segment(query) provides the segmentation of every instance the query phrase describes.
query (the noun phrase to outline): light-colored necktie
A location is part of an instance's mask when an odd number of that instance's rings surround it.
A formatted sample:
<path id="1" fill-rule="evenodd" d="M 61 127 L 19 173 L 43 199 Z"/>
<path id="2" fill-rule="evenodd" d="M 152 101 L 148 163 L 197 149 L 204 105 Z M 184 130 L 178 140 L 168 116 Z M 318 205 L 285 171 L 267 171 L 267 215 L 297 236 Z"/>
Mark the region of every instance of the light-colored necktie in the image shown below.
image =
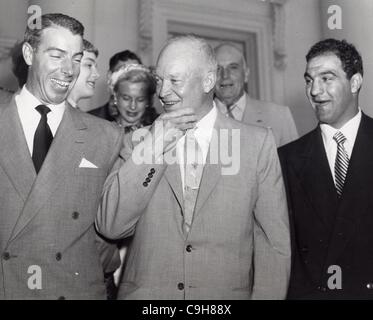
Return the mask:
<path id="1" fill-rule="evenodd" d="M 337 144 L 337 152 L 334 171 L 335 171 L 335 183 L 336 189 L 338 196 L 342 196 L 343 188 L 344 184 L 347 173 L 349 162 L 349 157 L 346 151 L 344 145 L 345 140 L 346 142 L 346 138 L 339 130 L 333 137 Z"/>
<path id="2" fill-rule="evenodd" d="M 201 180 L 203 169 L 203 158 L 202 151 L 194 135 L 194 130 L 188 130 L 185 136 L 184 155 L 184 165 L 185 169 L 184 184 L 184 231 L 188 233 L 191 227 L 194 213 L 195 206 Z"/>

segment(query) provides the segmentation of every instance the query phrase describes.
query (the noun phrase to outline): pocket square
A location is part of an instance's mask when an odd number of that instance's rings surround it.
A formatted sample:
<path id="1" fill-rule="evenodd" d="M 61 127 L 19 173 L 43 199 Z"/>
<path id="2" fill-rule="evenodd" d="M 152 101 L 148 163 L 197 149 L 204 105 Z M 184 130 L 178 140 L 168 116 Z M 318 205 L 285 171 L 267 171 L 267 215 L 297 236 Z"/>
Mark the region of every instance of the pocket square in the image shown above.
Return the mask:
<path id="1" fill-rule="evenodd" d="M 83 157 L 79 165 L 79 168 L 99 168 L 96 165 L 84 158 Z"/>

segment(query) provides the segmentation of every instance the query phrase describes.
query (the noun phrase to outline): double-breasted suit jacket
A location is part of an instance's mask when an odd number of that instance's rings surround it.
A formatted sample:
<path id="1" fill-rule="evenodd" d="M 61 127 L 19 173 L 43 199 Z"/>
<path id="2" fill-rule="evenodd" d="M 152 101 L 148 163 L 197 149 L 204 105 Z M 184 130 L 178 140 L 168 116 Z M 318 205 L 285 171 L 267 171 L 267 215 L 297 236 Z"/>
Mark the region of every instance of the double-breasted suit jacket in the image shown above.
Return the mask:
<path id="1" fill-rule="evenodd" d="M 106 297 L 102 268 L 96 243 L 96 233 L 94 229 L 94 221 L 104 181 L 117 157 L 122 144 L 122 134 L 109 123 L 75 109 L 67 105 L 61 122 L 39 174 L 36 175 L 31 157 L 19 118 L 14 97 L 9 104 L 0 107 L 0 250 L 1 254 L 0 283 L 0 299 L 7 299 L 97 299 Z M 89 161 L 94 166 L 82 166 L 82 159 Z"/>
<path id="2" fill-rule="evenodd" d="M 236 299 L 265 298 L 280 299 L 285 297 L 287 288 L 290 262 L 290 239 L 285 191 L 273 136 L 269 129 L 245 125 L 218 113 L 214 128 L 217 134 L 213 135 L 203 172 L 191 228 L 187 235 L 183 230 L 183 195 L 179 164 L 137 164 L 131 156 L 132 146 L 127 144 L 122 156 L 125 161 L 118 170 L 114 170 L 105 183 L 103 200 L 96 223 L 99 229 L 106 237 L 119 238 L 134 235 L 127 254 L 125 269 L 119 292 L 119 298 L 126 299 Z M 233 152 L 239 165 L 238 170 L 232 174 L 222 174 L 222 168 L 228 165 L 220 157 L 215 164 L 209 160 L 212 153 L 219 154 L 218 150 L 212 150 L 218 145 L 226 151 L 228 145 L 220 144 L 219 133 L 224 132 L 230 134 L 226 141 L 236 142 Z M 232 139 L 233 131 L 239 132 L 238 140 Z"/>
<path id="3" fill-rule="evenodd" d="M 354 145 L 343 190 L 342 198 L 338 198 L 329 166 L 321 134 L 321 129 L 318 127 L 298 140 L 279 149 L 280 156 L 288 197 L 292 236 L 292 252 L 293 256 L 291 277 L 288 298 L 320 299 L 335 298 L 373 298 L 373 194 L 373 151 L 372 147 L 373 135 L 373 120 L 367 116 L 363 114 Z"/>

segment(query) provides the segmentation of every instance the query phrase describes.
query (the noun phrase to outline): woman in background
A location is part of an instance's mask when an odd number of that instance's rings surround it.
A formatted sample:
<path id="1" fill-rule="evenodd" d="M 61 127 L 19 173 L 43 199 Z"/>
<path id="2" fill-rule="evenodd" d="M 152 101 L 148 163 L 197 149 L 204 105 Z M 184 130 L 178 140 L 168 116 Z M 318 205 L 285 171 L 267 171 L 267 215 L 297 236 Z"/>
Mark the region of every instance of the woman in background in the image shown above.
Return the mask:
<path id="1" fill-rule="evenodd" d="M 156 84 L 155 79 L 149 68 L 139 64 L 131 64 L 122 67 L 113 73 L 109 80 L 109 87 L 111 88 L 114 98 L 114 103 L 119 111 L 115 121 L 119 126 L 124 128 L 125 133 L 128 133 L 144 126 L 151 125 L 158 115 L 153 105 L 153 99 L 156 89 Z"/>

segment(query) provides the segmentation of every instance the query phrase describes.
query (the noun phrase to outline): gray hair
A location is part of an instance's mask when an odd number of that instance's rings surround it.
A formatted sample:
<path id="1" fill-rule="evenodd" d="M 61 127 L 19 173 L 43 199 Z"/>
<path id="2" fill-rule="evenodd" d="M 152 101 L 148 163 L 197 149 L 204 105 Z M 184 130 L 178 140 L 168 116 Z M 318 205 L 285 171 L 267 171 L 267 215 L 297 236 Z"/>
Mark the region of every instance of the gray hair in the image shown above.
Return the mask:
<path id="1" fill-rule="evenodd" d="M 168 40 L 162 49 L 161 53 L 170 45 L 177 43 L 187 43 L 191 45 L 191 47 L 195 48 L 204 58 L 206 62 L 206 68 L 208 72 L 212 71 L 213 72 L 217 72 L 217 62 L 214 51 L 210 44 L 204 39 L 191 34 L 183 35 L 174 37 Z"/>

